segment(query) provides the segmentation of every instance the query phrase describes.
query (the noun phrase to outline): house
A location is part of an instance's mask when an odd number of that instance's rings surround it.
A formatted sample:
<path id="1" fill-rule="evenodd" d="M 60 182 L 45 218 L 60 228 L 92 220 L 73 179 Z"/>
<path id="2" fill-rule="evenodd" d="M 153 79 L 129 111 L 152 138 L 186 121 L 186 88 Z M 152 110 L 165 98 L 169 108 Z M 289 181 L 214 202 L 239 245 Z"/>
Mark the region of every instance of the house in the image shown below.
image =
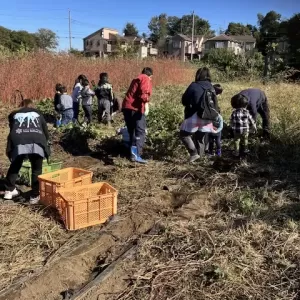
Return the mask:
<path id="1" fill-rule="evenodd" d="M 175 36 L 167 38 L 167 41 L 165 51 L 164 51 L 166 55 L 173 57 L 179 57 L 183 60 L 184 60 L 188 57 L 192 57 L 190 56 L 192 55 L 198 57 L 199 59 L 202 53 L 203 44 L 205 40 L 205 36 L 198 35 L 194 36 L 193 45 L 192 44 L 192 37 L 181 34 L 180 34 L 175 35 Z"/>
<path id="2" fill-rule="evenodd" d="M 207 53 L 212 49 L 224 48 L 232 50 L 235 54 L 237 54 L 250 51 L 254 49 L 256 44 L 256 39 L 252 36 L 247 35 L 243 36 L 230 36 L 224 34 L 208 39 L 204 42 L 204 47 L 203 51 L 205 55 Z"/>
<path id="3" fill-rule="evenodd" d="M 120 35 L 117 30 L 108 28 L 103 28 L 88 36 L 83 39 L 84 47 L 84 52 L 87 56 L 91 56 L 106 57 L 111 54 L 117 51 L 119 47 L 126 48 L 130 45 L 134 45 L 139 46 L 139 56 L 142 58 L 149 56 L 153 56 L 158 54 L 156 48 L 154 48 L 152 42 L 146 39 L 138 37 L 127 37 Z"/>

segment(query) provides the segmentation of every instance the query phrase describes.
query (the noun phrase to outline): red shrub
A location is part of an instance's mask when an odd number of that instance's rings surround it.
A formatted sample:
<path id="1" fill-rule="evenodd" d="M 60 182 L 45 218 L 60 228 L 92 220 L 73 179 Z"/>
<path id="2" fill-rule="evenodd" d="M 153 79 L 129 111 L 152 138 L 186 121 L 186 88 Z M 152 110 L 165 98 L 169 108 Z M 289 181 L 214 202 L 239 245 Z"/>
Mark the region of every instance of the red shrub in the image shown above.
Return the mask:
<path id="1" fill-rule="evenodd" d="M 99 72 L 108 72 L 111 81 L 116 91 L 126 90 L 132 79 L 140 73 L 143 67 L 148 66 L 152 67 L 154 71 L 154 86 L 163 85 L 170 85 L 187 84 L 193 79 L 193 69 L 188 67 L 180 62 L 175 60 L 151 60 L 145 61 L 134 59 L 112 59 L 106 60 L 79 58 L 73 56 L 42 53 L 36 53 L 27 55 L 23 57 L 13 57 L 0 60 L 0 101 L 11 103 L 15 102 L 15 90 L 21 90 L 25 98 L 40 99 L 49 97 L 53 97 L 55 84 L 62 83 L 68 87 L 69 92 L 71 92 L 76 77 L 81 74 L 85 74 L 89 79 L 98 82 Z"/>

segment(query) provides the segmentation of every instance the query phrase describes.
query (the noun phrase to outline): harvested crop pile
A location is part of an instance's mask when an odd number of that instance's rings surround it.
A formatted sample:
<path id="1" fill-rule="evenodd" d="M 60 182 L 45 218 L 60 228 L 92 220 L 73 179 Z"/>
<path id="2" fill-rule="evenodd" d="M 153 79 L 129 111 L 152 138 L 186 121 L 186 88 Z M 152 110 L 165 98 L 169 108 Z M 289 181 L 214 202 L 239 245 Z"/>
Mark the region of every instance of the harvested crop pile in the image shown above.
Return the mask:
<path id="1" fill-rule="evenodd" d="M 17 282 L 19 278 L 26 278 L 43 266 L 50 257 L 69 237 L 68 235 L 58 223 L 46 217 L 40 212 L 36 212 L 26 207 L 15 205 L 0 205 L 0 291 Z"/>

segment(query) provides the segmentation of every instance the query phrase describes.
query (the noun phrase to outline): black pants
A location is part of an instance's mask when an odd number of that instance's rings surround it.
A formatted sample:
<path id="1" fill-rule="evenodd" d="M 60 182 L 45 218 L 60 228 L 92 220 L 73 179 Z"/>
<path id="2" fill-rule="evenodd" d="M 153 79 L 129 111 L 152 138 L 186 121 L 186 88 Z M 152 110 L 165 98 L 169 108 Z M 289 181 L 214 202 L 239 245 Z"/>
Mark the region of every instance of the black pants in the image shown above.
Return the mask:
<path id="1" fill-rule="evenodd" d="M 270 118 L 269 107 L 267 98 L 265 98 L 262 102 L 260 106 L 258 107 L 256 111 L 253 111 L 254 108 L 250 109 L 249 111 L 252 116 L 256 122 L 257 116 L 258 113 L 260 115 L 262 119 L 263 133 L 264 137 L 268 138 L 270 134 Z"/>
<path id="2" fill-rule="evenodd" d="M 221 132 L 217 134 L 208 134 L 209 140 L 209 153 L 212 154 L 214 149 L 214 145 L 216 145 L 216 150 L 221 150 Z"/>
<path id="3" fill-rule="evenodd" d="M 123 109 L 124 118 L 128 131 L 130 139 L 130 146 L 135 146 L 137 147 L 138 155 L 142 155 L 143 148 L 145 143 L 146 127 L 146 120 L 145 115 L 140 112 L 131 110 L 129 109 Z"/>
<path id="4" fill-rule="evenodd" d="M 18 177 L 19 172 L 22 166 L 23 162 L 26 156 L 30 160 L 32 171 L 32 186 L 31 197 L 35 197 L 39 195 L 39 185 L 38 176 L 42 174 L 43 157 L 37 154 L 29 154 L 27 155 L 20 155 L 16 157 L 16 158 L 11 164 L 7 174 L 6 179 L 5 187 L 7 191 L 13 191 L 15 188 L 15 184 Z"/>
<path id="5" fill-rule="evenodd" d="M 184 131 L 180 131 L 180 137 L 182 141 L 190 155 L 190 156 L 194 156 L 199 154 L 200 156 L 204 156 L 205 152 L 205 133 L 198 131 L 195 134 Z"/>
<path id="6" fill-rule="evenodd" d="M 73 102 L 73 109 L 74 117 L 73 115 L 74 120 L 77 120 L 78 121 L 80 106 L 79 107 L 79 102 Z"/>
<path id="7" fill-rule="evenodd" d="M 84 118 L 84 122 L 87 122 L 85 123 L 90 124 L 92 121 L 92 106 L 90 105 L 86 105 L 82 106 L 83 108 L 84 114 L 85 114 Z"/>

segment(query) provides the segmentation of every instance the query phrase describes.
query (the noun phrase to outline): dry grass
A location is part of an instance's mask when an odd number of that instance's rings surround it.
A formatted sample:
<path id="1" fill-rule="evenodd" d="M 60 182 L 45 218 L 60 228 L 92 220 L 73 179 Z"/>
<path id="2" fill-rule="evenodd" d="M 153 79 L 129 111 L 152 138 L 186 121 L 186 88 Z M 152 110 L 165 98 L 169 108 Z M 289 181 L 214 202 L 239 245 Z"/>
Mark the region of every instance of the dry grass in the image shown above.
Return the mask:
<path id="1" fill-rule="evenodd" d="M 22 277 L 27 277 L 45 265 L 45 263 L 52 253 L 57 249 L 68 239 L 68 235 L 59 224 L 42 215 L 43 212 L 36 212 L 28 208 L 17 205 L 13 206 L 9 205 L 0 205 L 0 292 L 14 283 Z"/>
<path id="2" fill-rule="evenodd" d="M 35 99 L 42 99 L 54 96 L 55 84 L 59 82 L 67 86 L 70 92 L 73 87 L 75 79 L 81 74 L 85 74 L 89 79 L 98 82 L 100 72 L 108 72 L 112 83 L 116 91 L 127 89 L 132 79 L 138 75 L 145 66 L 151 66 L 154 70 L 154 86 L 173 84 L 187 84 L 193 77 L 194 70 L 175 60 L 151 60 L 143 61 L 135 59 L 125 59 L 97 60 L 82 58 L 78 58 L 66 55 L 58 55 L 43 53 L 29 54 L 22 57 L 15 57 L 0 59 L 0 101 L 11 103 L 15 101 L 15 90 L 21 90 L 24 96 Z"/>
<path id="3" fill-rule="evenodd" d="M 210 194 L 210 200 L 214 208 L 214 214 L 204 219 L 192 216 L 188 219 L 170 215 L 157 226 L 157 231 L 152 235 L 144 237 L 140 242 L 136 259 L 130 266 L 132 284 L 121 294 L 113 299 L 178 299 L 182 300 L 197 299 L 227 299 L 233 300 L 260 299 L 264 300 L 275 299 L 298 299 L 298 293 L 300 269 L 299 265 L 300 247 L 299 223 L 300 211 L 299 204 L 294 202 L 282 192 L 276 192 L 277 186 L 264 186 L 249 190 L 248 186 L 257 185 L 260 179 L 259 175 L 264 171 L 268 173 L 273 171 L 267 168 L 254 171 L 244 164 L 236 164 L 234 173 L 219 173 L 211 171 L 205 171 L 198 167 L 178 167 L 171 172 L 183 175 L 179 185 L 193 186 L 196 191 L 197 182 L 204 186 Z M 253 175 L 246 181 L 239 184 L 238 180 L 246 171 Z"/>
<path id="4" fill-rule="evenodd" d="M 299 234 L 300 218 L 298 190 L 300 159 L 300 147 L 298 143 L 300 85 L 274 84 L 264 86 L 258 82 L 235 82 L 223 84 L 224 90 L 220 103 L 225 120 L 230 117 L 230 97 L 241 90 L 250 87 L 261 88 L 265 90 L 270 102 L 274 141 L 271 145 L 253 144 L 253 156 L 250 161 L 242 163 L 225 159 L 213 163 L 205 162 L 198 166 L 185 165 L 182 158 L 175 158 L 167 163 L 164 156 L 144 167 L 136 167 L 121 158 L 114 158 L 110 167 L 96 172 L 96 180 L 107 180 L 119 189 L 119 201 L 120 213 L 124 214 L 134 209 L 139 202 L 149 199 L 160 204 L 168 198 L 161 197 L 161 190 L 166 186 L 186 195 L 201 193 L 208 193 L 213 205 L 213 214 L 206 218 L 183 219 L 173 214 L 173 207 L 166 209 L 167 219 L 161 221 L 156 235 L 145 236 L 141 241 L 136 260 L 127 268 L 133 275 L 129 288 L 117 299 L 188 299 L 265 300 L 274 299 L 295 300 L 300 299 L 298 294 L 300 269 L 299 264 L 300 239 Z M 47 259 L 69 236 L 53 221 L 46 218 L 41 214 L 20 206 L 0 206 L 0 290 L 12 284 L 20 277 L 29 275 L 42 267 Z M 186 86 L 157 87 L 153 99 L 153 106 L 158 106 L 168 101 L 181 111 L 180 97 Z M 99 73 L 97 63 L 80 61 L 74 70 L 80 73 L 89 72 L 91 78 Z M 118 78 L 117 71 L 112 77 L 121 88 L 130 79 L 127 73 Z M 56 79 L 52 78 L 46 85 L 46 92 L 40 90 L 36 97 L 52 95 L 52 85 Z M 186 82 L 192 75 L 188 69 L 182 78 L 169 77 L 177 84 Z M 117 68 L 117 61 L 109 67 L 104 61 L 100 68 Z M 62 72 L 71 86 L 74 74 L 68 75 Z M 141 66 L 138 62 L 130 73 L 139 72 Z M 161 68 L 169 68 L 166 62 Z M 133 62 L 123 62 L 124 66 Z M 169 73 L 176 72 L 170 68 Z M 163 77 L 158 78 L 165 83 Z M 158 61 L 156 67 L 160 68 Z"/>

